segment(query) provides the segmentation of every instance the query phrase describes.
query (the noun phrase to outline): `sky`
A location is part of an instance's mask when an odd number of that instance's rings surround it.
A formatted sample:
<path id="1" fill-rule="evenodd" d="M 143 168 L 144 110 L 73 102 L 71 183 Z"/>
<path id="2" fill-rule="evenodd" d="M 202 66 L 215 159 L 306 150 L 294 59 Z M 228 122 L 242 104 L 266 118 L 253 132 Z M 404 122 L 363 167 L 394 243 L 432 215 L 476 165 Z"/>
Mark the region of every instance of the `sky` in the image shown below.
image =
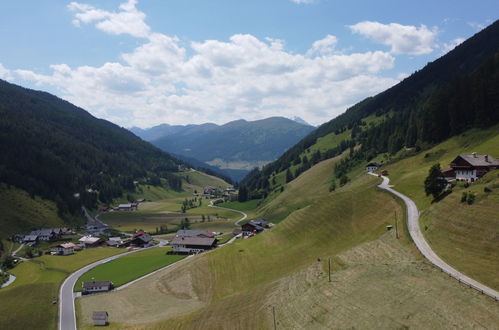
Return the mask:
<path id="1" fill-rule="evenodd" d="M 225 123 L 237 119 L 255 120 L 274 116 L 299 117 L 314 125 L 329 121 L 356 103 L 385 90 L 444 54 L 497 19 L 499 0 L 441 0 L 437 1 L 367 0 L 350 1 L 326 0 L 88 0 L 76 1 L 49 0 L 0 1 L 0 78 L 25 87 L 47 91 L 85 109 L 97 117 L 106 119 L 125 127 L 151 127 L 162 123 L 175 124 Z"/>

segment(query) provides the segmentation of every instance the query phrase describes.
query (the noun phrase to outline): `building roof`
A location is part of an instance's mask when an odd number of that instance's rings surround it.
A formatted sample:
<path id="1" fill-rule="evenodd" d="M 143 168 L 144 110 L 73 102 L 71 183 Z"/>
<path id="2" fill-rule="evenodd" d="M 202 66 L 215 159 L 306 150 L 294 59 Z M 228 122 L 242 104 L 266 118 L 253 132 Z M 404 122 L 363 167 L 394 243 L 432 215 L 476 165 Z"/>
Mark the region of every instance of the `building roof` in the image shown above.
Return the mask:
<path id="1" fill-rule="evenodd" d="M 66 249 L 70 248 L 74 248 L 76 245 L 74 243 L 71 242 L 67 243 L 59 244 L 58 246 Z"/>
<path id="2" fill-rule="evenodd" d="M 130 203 L 126 204 L 120 204 L 119 203 L 118 208 L 131 208 L 132 206 L 132 204 Z"/>
<path id="3" fill-rule="evenodd" d="M 53 234 L 54 233 L 53 229 L 41 229 L 39 230 L 33 231 L 29 234 L 32 235 L 45 236 L 49 236 Z"/>
<path id="4" fill-rule="evenodd" d="M 94 244 L 100 240 L 100 238 L 98 237 L 86 236 L 84 236 L 80 238 L 79 241 L 85 244 Z"/>
<path id="5" fill-rule="evenodd" d="M 26 241 L 35 241 L 38 237 L 38 235 L 25 235 L 23 239 Z"/>
<path id="6" fill-rule="evenodd" d="M 460 157 L 471 165 L 476 167 L 481 166 L 479 167 L 488 166 L 499 166 L 499 160 L 498 160 L 493 157 L 489 155 L 467 154 L 462 154 L 457 157 Z"/>
<path id="7" fill-rule="evenodd" d="M 247 223 L 242 226 L 248 225 L 259 231 L 265 230 L 263 229 L 265 228 L 260 225 L 251 221 Z"/>
<path id="8" fill-rule="evenodd" d="M 252 219 L 247 223 L 253 226 L 262 227 L 267 227 L 271 224 L 269 222 L 262 219 Z M 258 227 L 257 229 L 259 229 Z"/>
<path id="9" fill-rule="evenodd" d="M 121 237 L 110 237 L 109 240 L 112 241 L 120 242 L 122 241 Z"/>
<path id="10" fill-rule="evenodd" d="M 83 282 L 83 288 L 86 289 L 94 288 L 95 287 L 109 286 L 113 283 L 110 281 L 91 281 L 89 282 Z"/>
<path id="11" fill-rule="evenodd" d="M 144 231 L 140 231 L 133 234 L 133 236 L 134 238 L 145 234 L 145 232 Z"/>
<path id="12" fill-rule="evenodd" d="M 215 243 L 216 239 L 214 238 L 201 237 L 196 236 L 192 236 L 192 237 L 174 237 L 170 243 L 172 245 L 188 245 L 207 246 L 211 246 Z"/>
<path id="13" fill-rule="evenodd" d="M 177 237 L 190 237 L 202 235 L 206 232 L 205 231 L 199 230 L 178 230 L 176 234 Z"/>
<path id="14" fill-rule="evenodd" d="M 92 316 L 93 320 L 107 320 L 108 314 L 106 311 L 96 311 L 98 312 L 93 312 L 93 314 Z"/>
<path id="15" fill-rule="evenodd" d="M 144 243 L 148 243 L 153 239 L 149 234 L 145 233 L 146 234 L 141 235 L 135 238 L 138 239 L 144 242 Z"/>

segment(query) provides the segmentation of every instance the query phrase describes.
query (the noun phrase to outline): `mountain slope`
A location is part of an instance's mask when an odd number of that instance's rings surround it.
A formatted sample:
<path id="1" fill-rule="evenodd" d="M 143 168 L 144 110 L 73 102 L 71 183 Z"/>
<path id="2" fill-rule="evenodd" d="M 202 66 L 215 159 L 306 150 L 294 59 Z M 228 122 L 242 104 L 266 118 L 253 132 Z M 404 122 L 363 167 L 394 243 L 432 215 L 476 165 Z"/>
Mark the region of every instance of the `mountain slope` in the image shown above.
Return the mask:
<path id="1" fill-rule="evenodd" d="M 447 54 L 386 91 L 365 100 L 353 106 L 343 114 L 323 125 L 286 152 L 276 161 L 266 166 L 260 171 L 253 171 L 243 182 L 249 189 L 254 198 L 265 196 L 274 188 L 270 181 L 272 176 L 298 165 L 299 171 L 294 176 L 317 162 L 334 156 L 356 145 L 361 147 L 337 170 L 338 179 L 347 167 L 356 162 L 370 160 L 378 154 L 386 152 L 394 154 L 404 146 L 414 147 L 424 149 L 473 127 L 487 127 L 499 122 L 499 20 L 495 23 L 466 41 Z M 310 161 L 310 154 L 305 161 L 306 151 L 320 139 L 329 136 L 339 136 L 348 133 L 344 140 L 317 154 L 314 161 Z"/>
<path id="2" fill-rule="evenodd" d="M 106 203 L 128 191 L 135 190 L 134 180 L 160 184 L 159 177 L 166 178 L 171 188 L 179 189 L 181 185 L 180 179 L 171 173 L 178 171 L 181 162 L 132 134 L 128 131 L 104 120 L 97 119 L 82 109 L 47 93 L 26 89 L 0 80 L 0 170 L 0 181 L 26 191 L 32 196 L 38 195 L 57 204 L 59 215 L 69 218 L 71 214 L 78 214 L 81 203 L 93 207 L 98 201 Z M 77 192 L 81 197 L 73 197 Z"/>
<path id="3" fill-rule="evenodd" d="M 291 146 L 315 129 L 311 126 L 303 124 L 281 117 L 274 117 L 255 121 L 237 120 L 220 126 L 212 124 L 177 126 L 160 125 L 145 131 L 134 128 L 130 130 L 144 139 L 149 140 L 158 147 L 173 154 L 196 159 L 207 164 L 223 170 L 243 170 L 247 172 L 257 166 L 261 166 L 277 158 Z M 157 139 L 152 138 L 161 134 L 165 135 Z M 230 175 L 235 175 L 230 172 L 224 172 Z"/>

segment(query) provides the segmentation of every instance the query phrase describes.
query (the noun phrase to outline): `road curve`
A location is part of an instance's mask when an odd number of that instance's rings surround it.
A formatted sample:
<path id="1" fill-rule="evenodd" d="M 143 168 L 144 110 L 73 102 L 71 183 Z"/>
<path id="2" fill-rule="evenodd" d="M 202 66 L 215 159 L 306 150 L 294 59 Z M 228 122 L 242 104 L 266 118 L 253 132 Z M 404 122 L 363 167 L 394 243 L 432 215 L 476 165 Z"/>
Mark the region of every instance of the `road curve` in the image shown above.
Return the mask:
<path id="1" fill-rule="evenodd" d="M 61 286 L 59 297 L 59 330 L 76 330 L 76 318 L 74 301 L 75 295 L 74 297 L 73 289 L 79 277 L 91 269 L 97 266 L 115 259 L 134 253 L 156 247 L 152 247 L 140 249 L 124 253 L 100 260 L 86 266 L 76 271 L 67 277 Z"/>
<path id="2" fill-rule="evenodd" d="M 439 268 L 444 272 L 456 279 L 460 282 L 473 288 L 497 300 L 499 299 L 499 292 L 463 274 L 443 261 L 432 249 L 425 239 L 421 231 L 419 224 L 419 212 L 414 202 L 406 196 L 393 189 L 389 185 L 389 179 L 382 175 L 383 182 L 377 186 L 388 191 L 402 199 L 406 205 L 407 209 L 407 219 L 408 229 L 411 237 L 419 250 L 423 255 L 427 259 L 434 265 Z M 376 174 L 370 173 L 372 175 L 377 176 Z"/>
<path id="3" fill-rule="evenodd" d="M 208 206 L 210 207 L 223 209 L 232 211 L 237 212 L 243 215 L 243 217 L 235 222 L 234 225 L 236 226 L 240 226 L 240 222 L 246 219 L 248 216 L 246 213 L 238 210 L 222 207 L 216 206 L 212 203 L 214 202 L 212 200 Z"/>

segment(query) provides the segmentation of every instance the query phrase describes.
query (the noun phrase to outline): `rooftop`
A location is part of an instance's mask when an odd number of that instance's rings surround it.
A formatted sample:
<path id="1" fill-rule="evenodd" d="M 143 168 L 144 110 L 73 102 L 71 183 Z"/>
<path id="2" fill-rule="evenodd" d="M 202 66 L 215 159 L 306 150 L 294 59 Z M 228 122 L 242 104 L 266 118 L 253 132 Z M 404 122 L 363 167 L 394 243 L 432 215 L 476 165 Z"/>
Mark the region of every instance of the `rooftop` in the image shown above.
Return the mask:
<path id="1" fill-rule="evenodd" d="M 193 237 L 177 237 L 173 238 L 170 244 L 173 245 L 189 245 L 208 246 L 212 246 L 216 240 L 215 238 L 200 237 L 196 236 L 191 236 Z"/>

